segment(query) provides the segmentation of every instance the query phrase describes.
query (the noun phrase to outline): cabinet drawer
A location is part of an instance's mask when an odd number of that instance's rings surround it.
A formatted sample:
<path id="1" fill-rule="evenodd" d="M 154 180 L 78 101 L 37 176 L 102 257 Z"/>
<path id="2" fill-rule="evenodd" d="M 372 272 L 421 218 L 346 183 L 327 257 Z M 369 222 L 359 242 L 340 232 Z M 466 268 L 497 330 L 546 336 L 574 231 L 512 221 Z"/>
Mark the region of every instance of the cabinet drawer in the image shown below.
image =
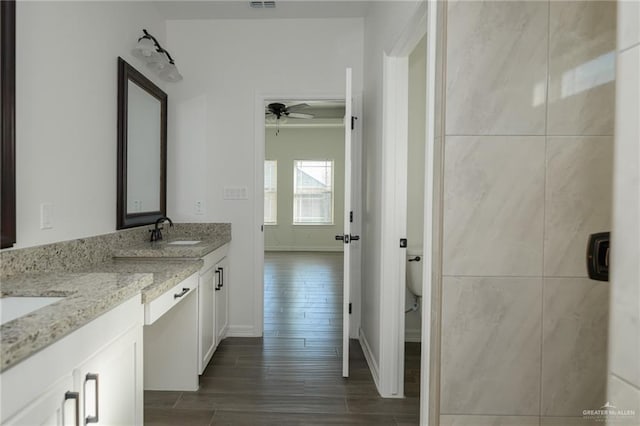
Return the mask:
<path id="1" fill-rule="evenodd" d="M 210 253 L 203 257 L 204 264 L 201 270 L 204 273 L 218 263 L 222 259 L 227 255 L 229 247 L 228 243 Z"/>
<path id="2" fill-rule="evenodd" d="M 186 295 L 198 287 L 198 271 L 184 280 L 162 295 L 151 302 L 145 305 L 145 325 L 150 325 L 163 315 L 174 306 L 182 301 Z"/>

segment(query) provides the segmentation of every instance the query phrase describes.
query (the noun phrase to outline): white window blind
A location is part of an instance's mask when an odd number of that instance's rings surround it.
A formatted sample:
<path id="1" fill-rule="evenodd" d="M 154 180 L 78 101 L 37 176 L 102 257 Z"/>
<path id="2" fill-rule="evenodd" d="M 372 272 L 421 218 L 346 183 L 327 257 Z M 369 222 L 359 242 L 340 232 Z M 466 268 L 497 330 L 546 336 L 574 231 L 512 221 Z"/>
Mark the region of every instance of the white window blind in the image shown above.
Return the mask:
<path id="1" fill-rule="evenodd" d="M 293 223 L 298 225 L 303 224 L 333 224 L 333 166 L 334 162 L 331 160 L 322 161 L 308 160 L 294 160 L 294 190 Z"/>
<path id="2" fill-rule="evenodd" d="M 264 167 L 264 223 L 273 225 L 277 224 L 277 160 L 265 160 Z"/>

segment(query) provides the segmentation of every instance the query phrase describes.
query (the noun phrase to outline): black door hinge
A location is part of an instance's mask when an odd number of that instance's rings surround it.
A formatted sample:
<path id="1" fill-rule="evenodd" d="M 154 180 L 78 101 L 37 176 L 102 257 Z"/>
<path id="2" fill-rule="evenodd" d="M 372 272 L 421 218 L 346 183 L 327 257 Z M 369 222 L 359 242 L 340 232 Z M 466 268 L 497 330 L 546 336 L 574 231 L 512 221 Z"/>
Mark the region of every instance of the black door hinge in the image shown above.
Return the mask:
<path id="1" fill-rule="evenodd" d="M 351 129 L 354 130 L 355 126 L 355 120 L 359 119 L 357 118 L 359 117 L 352 116 L 351 119 Z"/>
<path id="2" fill-rule="evenodd" d="M 349 314 L 352 314 L 352 303 L 349 303 L 348 310 L 349 310 Z"/>
<path id="3" fill-rule="evenodd" d="M 400 241 L 400 248 L 407 248 L 407 239 L 405 238 L 401 238 Z"/>
<path id="4" fill-rule="evenodd" d="M 353 220 L 353 211 L 350 211 L 350 221 L 352 224 Z"/>

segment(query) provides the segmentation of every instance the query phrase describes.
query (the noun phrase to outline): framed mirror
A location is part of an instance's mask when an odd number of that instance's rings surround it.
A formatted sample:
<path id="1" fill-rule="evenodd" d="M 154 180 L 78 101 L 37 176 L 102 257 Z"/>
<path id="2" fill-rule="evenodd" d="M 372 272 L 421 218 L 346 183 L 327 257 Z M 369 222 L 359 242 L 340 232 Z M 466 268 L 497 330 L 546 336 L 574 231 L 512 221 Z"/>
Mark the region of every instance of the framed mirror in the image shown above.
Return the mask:
<path id="1" fill-rule="evenodd" d="M 16 4 L 14 0 L 0 1 L 0 94 L 1 102 L 0 125 L 1 140 L 0 149 L 0 248 L 12 247 L 16 241 L 16 206 L 15 165 L 15 60 L 16 56 L 15 43 L 15 36 L 16 26 L 15 22 Z"/>
<path id="2" fill-rule="evenodd" d="M 117 230 L 155 223 L 157 219 L 166 215 L 166 168 L 167 124 L 167 94 L 142 74 L 121 58 L 118 58 L 118 135 Z"/>

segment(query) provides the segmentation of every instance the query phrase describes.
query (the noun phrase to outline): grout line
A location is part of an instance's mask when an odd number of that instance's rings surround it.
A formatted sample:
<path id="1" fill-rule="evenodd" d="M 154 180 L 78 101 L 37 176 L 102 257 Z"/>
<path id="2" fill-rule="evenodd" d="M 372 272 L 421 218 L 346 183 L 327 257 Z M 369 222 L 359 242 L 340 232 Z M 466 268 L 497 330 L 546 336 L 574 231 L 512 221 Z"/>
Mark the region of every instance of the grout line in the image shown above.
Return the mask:
<path id="1" fill-rule="evenodd" d="M 627 379 L 622 377 L 611 371 L 610 373 L 609 371 L 609 375 L 614 377 L 622 382 L 636 390 L 640 391 L 640 387 L 637 385 L 631 382 Z"/>
<path id="2" fill-rule="evenodd" d="M 626 52 L 634 49 L 635 48 L 640 48 L 640 42 L 636 42 L 636 43 L 622 49 L 618 50 L 618 55 L 624 52 Z"/>
<path id="3" fill-rule="evenodd" d="M 551 56 L 550 49 L 551 27 L 551 0 L 547 4 L 548 9 L 547 24 L 547 50 L 546 73 L 546 91 L 545 114 L 545 130 L 543 168 L 543 195 L 542 242 L 542 258 L 541 271 L 543 278 L 540 284 L 541 286 L 540 292 L 541 296 L 540 311 L 540 356 L 539 385 L 538 424 L 541 426 L 542 422 L 541 418 L 543 409 L 543 386 L 544 332 L 544 317 L 545 255 L 546 223 L 547 201 L 547 165 L 549 129 L 549 93 L 551 77 L 550 74 L 550 64 Z"/>

